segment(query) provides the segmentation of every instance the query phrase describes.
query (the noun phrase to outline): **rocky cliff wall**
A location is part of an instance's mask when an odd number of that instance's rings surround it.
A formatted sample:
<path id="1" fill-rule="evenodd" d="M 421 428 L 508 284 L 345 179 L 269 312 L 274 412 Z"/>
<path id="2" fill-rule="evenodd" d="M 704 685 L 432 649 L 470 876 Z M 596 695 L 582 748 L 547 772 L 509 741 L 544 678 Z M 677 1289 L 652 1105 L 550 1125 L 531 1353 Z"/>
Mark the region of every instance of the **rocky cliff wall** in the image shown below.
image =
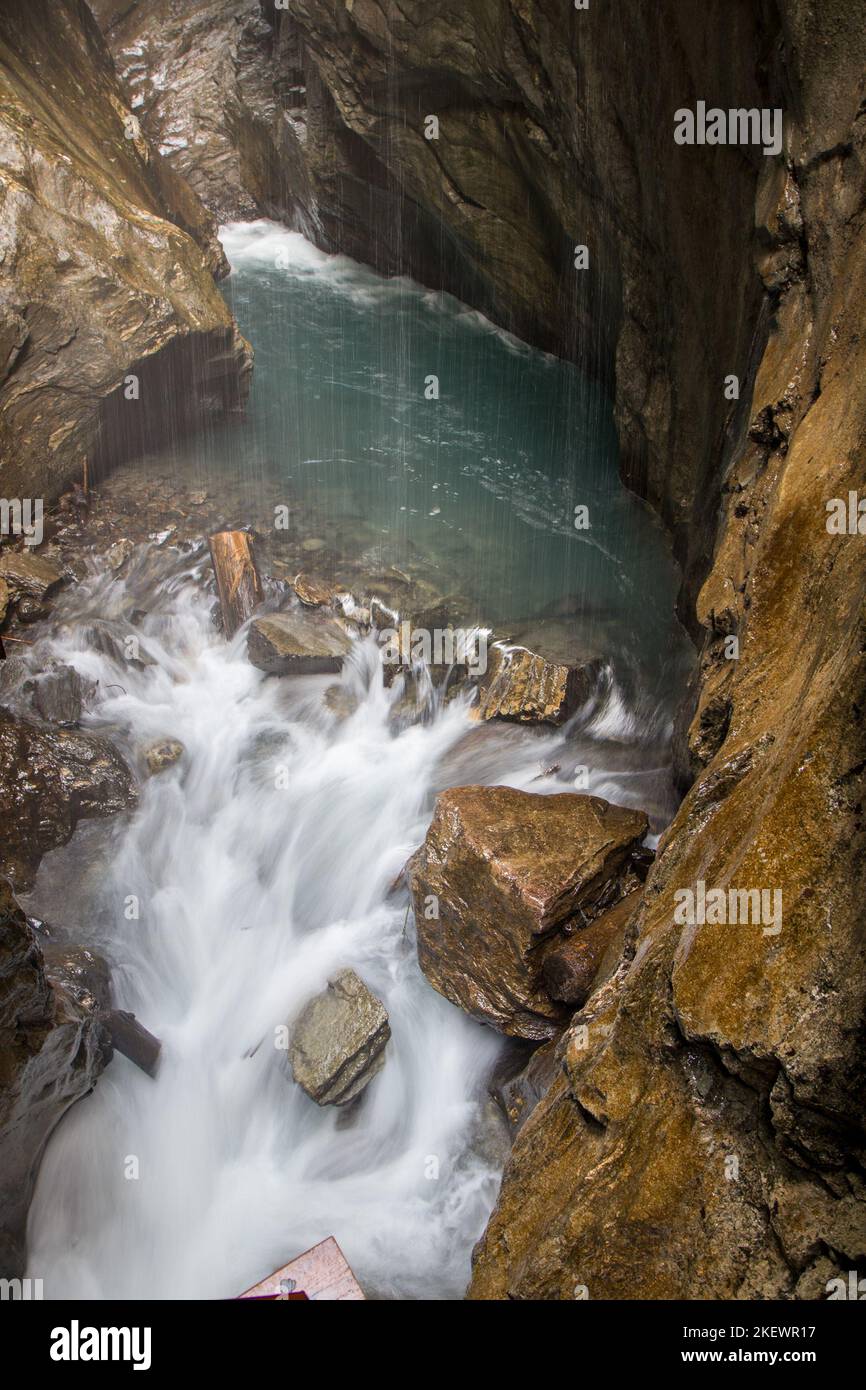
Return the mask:
<path id="1" fill-rule="evenodd" d="M 91 473 L 215 412 L 240 407 L 251 357 L 213 280 L 225 267 L 211 216 L 133 123 L 102 36 L 81 0 L 11 0 L 0 8 L 0 492 L 4 498 L 52 501 L 72 481 L 82 481 L 85 458 Z M 81 969 L 67 970 L 21 911 L 5 878 L 0 878 L 0 1277 L 23 1274 L 25 1221 L 36 1172 L 47 1138 L 68 1108 L 91 1089 L 106 1059 L 106 1036 Z M 118 754 L 95 738 L 17 718 L 3 708 L 0 715 L 0 872 L 27 888 L 42 852 L 68 840 L 80 815 L 113 813 L 134 799 L 133 779 Z M 62 579 L 45 557 L 33 559 L 4 545 L 0 610 Z M 138 399 L 127 399 L 123 383 L 132 373 L 138 380 Z"/>
<path id="2" fill-rule="evenodd" d="M 701 97 L 724 106 L 753 106 L 765 93 L 775 31 L 752 0 L 619 5 L 614 19 L 599 6 L 582 13 L 553 0 L 410 0 L 400 5 L 372 0 L 297 0 L 286 10 L 267 0 L 229 0 L 190 6 L 177 0 L 94 0 L 117 62 L 147 132 L 220 216 L 262 213 L 291 221 L 320 246 L 453 292 L 520 336 L 611 382 L 625 479 L 663 514 L 690 579 L 683 614 L 691 622 L 694 590 L 712 552 L 722 442 L 737 412 L 722 391 L 726 374 L 747 375 L 760 293 L 748 252 L 759 157 L 743 148 L 683 149 L 673 141 L 673 112 Z M 588 246 L 589 270 L 575 269 L 575 247 Z"/>
<path id="3" fill-rule="evenodd" d="M 138 450 L 145 436 L 151 441 L 196 423 L 208 412 L 237 408 L 242 400 L 251 356 L 213 281 L 224 264 L 210 216 L 135 125 L 96 23 L 81 0 L 12 0 L 0 9 L 0 490 L 3 496 L 52 499 L 73 479 L 81 480 L 85 457 L 93 470 Z M 123 382 L 130 373 L 139 377 L 139 399 L 127 399 Z"/>
<path id="4" fill-rule="evenodd" d="M 53 967 L 48 965 L 39 940 L 4 879 L 0 879 L 0 1152 L 0 1278 L 22 1278 L 25 1266 L 25 1223 L 38 1168 L 47 1139 L 68 1108 L 91 1090 L 111 1052 L 109 1039 L 98 1017 L 98 1006 L 108 999 L 107 970 L 87 951 L 68 953 L 55 953 Z M 89 988 L 97 979 L 104 991 L 101 998 Z"/>
<path id="5" fill-rule="evenodd" d="M 781 8 L 781 58 L 789 116 L 786 158 L 763 169 L 756 206 L 756 249 L 770 331 L 751 395 L 749 431 L 724 482 L 721 538 L 696 610 L 706 630 L 699 708 L 689 733 L 694 783 L 665 838 L 632 929 L 632 962 L 576 1015 L 560 1046 L 557 1078 L 517 1139 L 494 1216 L 476 1253 L 472 1298 L 614 1298 L 827 1297 L 827 1280 L 863 1265 L 866 1243 L 864 1196 L 864 822 L 864 536 L 828 532 L 828 503 L 866 489 L 866 363 L 862 330 L 866 269 L 864 150 L 866 43 L 859 4 L 791 2 Z M 768 923 L 677 922 L 682 890 L 760 888 L 781 895 L 780 931 Z"/>

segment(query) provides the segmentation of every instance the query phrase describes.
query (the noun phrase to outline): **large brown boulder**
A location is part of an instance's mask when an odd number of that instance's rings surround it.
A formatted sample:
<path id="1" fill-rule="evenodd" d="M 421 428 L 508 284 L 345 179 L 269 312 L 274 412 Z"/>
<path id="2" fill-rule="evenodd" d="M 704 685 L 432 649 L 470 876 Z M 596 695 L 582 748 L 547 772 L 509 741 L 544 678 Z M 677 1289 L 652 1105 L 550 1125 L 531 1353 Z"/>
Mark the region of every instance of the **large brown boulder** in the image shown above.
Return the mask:
<path id="1" fill-rule="evenodd" d="M 0 1138 L 0 1278 L 21 1277 L 24 1265 L 24 1225 L 38 1166 L 47 1138 L 68 1108 L 92 1088 L 109 1054 L 108 1039 L 98 1019 L 98 1008 L 106 999 L 107 969 L 92 952 L 52 947 L 53 967 L 47 966 L 38 939 L 5 880 L 0 879 Z"/>
<path id="2" fill-rule="evenodd" d="M 417 926 L 419 963 L 434 987 L 473 1016 L 510 1035 L 539 1040 L 554 1036 L 569 1014 L 546 994 L 541 975 L 544 957 L 558 929 L 567 921 L 592 919 L 616 890 L 615 879 L 625 878 L 630 854 L 647 832 L 647 818 L 642 813 L 615 807 L 596 797 L 573 794 L 543 796 L 501 787 L 467 786 L 441 792 L 424 844 L 409 861 L 408 870 Z"/>

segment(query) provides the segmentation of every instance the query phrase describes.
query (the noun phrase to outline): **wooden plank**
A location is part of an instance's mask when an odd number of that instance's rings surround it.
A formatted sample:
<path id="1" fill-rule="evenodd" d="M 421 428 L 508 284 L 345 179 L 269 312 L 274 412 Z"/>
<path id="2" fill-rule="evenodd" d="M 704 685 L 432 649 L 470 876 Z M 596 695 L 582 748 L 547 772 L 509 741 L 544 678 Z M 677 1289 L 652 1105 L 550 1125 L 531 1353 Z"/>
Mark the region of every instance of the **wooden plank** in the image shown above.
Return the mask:
<path id="1" fill-rule="evenodd" d="M 230 640 L 262 600 L 263 592 L 248 533 L 243 531 L 225 531 L 212 534 L 209 538 L 209 546 L 217 583 L 225 636 Z"/>
<path id="2" fill-rule="evenodd" d="M 323 1301 L 346 1300 L 364 1300 L 364 1295 L 335 1239 L 328 1237 L 240 1295 L 242 1299 L 265 1298 L 283 1300 L 292 1292 L 304 1292 L 310 1300 Z"/>

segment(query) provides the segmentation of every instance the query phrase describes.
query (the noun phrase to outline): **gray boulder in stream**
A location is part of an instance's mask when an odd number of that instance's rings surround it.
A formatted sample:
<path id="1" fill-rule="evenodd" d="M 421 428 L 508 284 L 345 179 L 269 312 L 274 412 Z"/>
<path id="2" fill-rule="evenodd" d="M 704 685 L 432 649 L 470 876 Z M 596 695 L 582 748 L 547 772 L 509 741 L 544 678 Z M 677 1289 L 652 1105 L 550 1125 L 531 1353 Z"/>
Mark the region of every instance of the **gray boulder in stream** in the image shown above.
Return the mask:
<path id="1" fill-rule="evenodd" d="M 346 970 L 331 980 L 325 990 L 308 1002 L 295 1023 L 290 1043 L 290 1058 L 294 1079 L 318 1105 L 344 1105 L 358 1097 L 385 1063 L 384 1051 L 391 1034 L 387 1013 L 381 1002 L 352 970 Z"/>
<path id="2" fill-rule="evenodd" d="M 252 664 L 269 674 L 280 675 L 338 674 L 351 645 L 351 639 L 336 620 L 326 615 L 299 608 L 255 619 L 251 625 L 248 638 L 248 655 Z"/>
<path id="3" fill-rule="evenodd" d="M 94 689 L 93 682 L 85 682 L 72 666 L 56 664 L 47 671 L 39 675 L 32 685 L 32 701 L 34 709 L 44 721 L 64 727 L 74 727 L 79 723 L 85 699 Z"/>

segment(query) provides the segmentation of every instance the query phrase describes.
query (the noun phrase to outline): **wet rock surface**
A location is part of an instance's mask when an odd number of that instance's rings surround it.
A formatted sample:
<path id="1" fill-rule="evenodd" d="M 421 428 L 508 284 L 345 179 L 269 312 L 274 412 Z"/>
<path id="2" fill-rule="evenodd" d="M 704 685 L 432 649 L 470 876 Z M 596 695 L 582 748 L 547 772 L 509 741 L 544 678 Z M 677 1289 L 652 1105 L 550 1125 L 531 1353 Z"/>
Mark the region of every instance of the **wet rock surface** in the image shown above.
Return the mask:
<path id="1" fill-rule="evenodd" d="M 0 559 L 0 575 L 12 599 L 27 597 L 42 601 L 64 581 L 63 572 L 42 555 L 29 550 L 14 550 L 4 549 Z"/>
<path id="2" fill-rule="evenodd" d="M 765 285 L 767 333 L 748 403 L 748 428 L 735 448 L 713 563 L 696 608 L 705 633 L 696 713 L 689 733 L 691 789 L 661 843 L 635 924 L 638 944 L 630 968 L 590 998 L 562 1041 L 563 1067 L 518 1137 L 487 1232 L 476 1252 L 470 1298 L 571 1299 L 578 1282 L 595 1298 L 827 1298 L 827 1281 L 862 1263 L 866 1229 L 861 1157 L 864 1143 L 863 936 L 864 600 L 862 536 L 829 533 L 827 502 L 862 488 L 866 363 L 860 308 L 866 289 L 862 84 L 866 47 L 859 5 L 818 8 L 785 0 L 783 45 L 788 119 L 786 159 L 766 162 L 756 207 L 758 269 Z M 782 891 L 781 932 L 765 935 L 761 923 L 677 923 L 677 893 L 701 881 L 709 885 Z M 724 641 L 736 635 L 740 654 L 731 660 Z"/>
<path id="3" fill-rule="evenodd" d="M 493 1094 L 506 1118 L 512 1138 L 514 1138 L 552 1084 L 559 1070 L 556 1042 L 551 1041 L 536 1049 L 519 1070 L 505 1077 L 496 1084 Z"/>
<path id="4" fill-rule="evenodd" d="M 623 956 L 627 926 L 639 903 L 640 894 L 638 890 L 630 893 L 587 925 L 577 929 L 546 954 L 542 971 L 544 987 L 553 1000 L 573 1007 L 582 1006 L 592 991 L 613 974 Z"/>
<path id="5" fill-rule="evenodd" d="M 41 854 L 68 841 L 80 817 L 111 815 L 135 805 L 136 795 L 134 778 L 120 754 L 109 742 L 95 735 L 69 730 L 44 728 L 0 708 L 0 817 L 3 823 L 3 841 L 0 871 L 20 887 L 28 886 Z"/>
<path id="6" fill-rule="evenodd" d="M 273 89 L 270 69 L 272 33 L 259 0 L 159 0 L 155 4 L 124 0 L 94 0 L 92 8 L 111 47 L 120 77 L 147 136 L 176 174 L 183 178 L 219 220 L 247 219 L 277 209 L 285 194 L 279 156 L 281 113 Z"/>
<path id="7" fill-rule="evenodd" d="M 385 1048 L 390 1036 L 390 1026 L 385 1008 L 354 972 L 348 969 L 335 977 L 324 991 L 308 1003 L 293 1026 L 290 1044 L 290 1059 L 294 1080 L 317 1104 L 342 1106 L 357 1098 L 385 1064 Z"/>
<path id="8" fill-rule="evenodd" d="M 553 662 L 523 648 L 507 648 L 494 647 L 490 650 L 488 669 L 479 682 L 478 717 L 483 720 L 498 718 L 522 722 L 564 724 L 589 697 L 598 677 L 600 666 L 598 661 L 571 665 Z"/>
<path id="9" fill-rule="evenodd" d="M 333 618 L 302 608 L 293 611 L 277 613 L 267 617 L 254 619 L 249 629 L 248 652 L 251 663 L 270 675 L 301 675 L 338 673 L 352 643 L 344 629 Z"/>
<path id="10" fill-rule="evenodd" d="M 147 772 L 152 776 L 157 775 L 178 763 L 182 758 L 185 752 L 183 744 L 179 741 L 174 739 L 162 739 L 145 748 L 143 756 Z"/>
<path id="11" fill-rule="evenodd" d="M 41 1155 L 50 1134 L 70 1106 L 92 1088 L 106 1060 L 106 1039 L 96 1013 L 108 973 L 104 965 L 93 953 L 51 947 L 49 960 L 44 957 L 38 940 L 6 881 L 0 878 L 0 1177 L 0 1278 L 21 1277 L 25 1267 L 24 1231 L 27 1211 Z"/>
<path id="12" fill-rule="evenodd" d="M 102 463 L 138 453 L 145 437 L 153 441 L 220 411 L 237 409 L 244 395 L 250 355 L 212 279 L 225 266 L 210 217 L 142 134 L 115 76 L 111 58 L 88 8 L 74 0 L 34 0 L 27 4 L 4 5 L 0 14 L 0 101 L 3 249 L 0 271 L 0 471 L 3 497 L 55 499 L 73 479 L 81 481 L 87 459 L 93 476 Z M 127 375 L 136 376 L 137 399 L 124 396 Z"/>
<path id="13" fill-rule="evenodd" d="M 32 682 L 32 701 L 35 712 L 46 722 L 66 727 L 74 727 L 79 723 L 87 696 L 92 693 L 92 683 L 83 680 L 75 669 L 67 665 L 55 664 Z"/>
<path id="14" fill-rule="evenodd" d="M 629 854 L 647 832 L 647 819 L 640 813 L 613 807 L 599 798 L 569 794 L 543 796 L 500 787 L 460 787 L 440 793 L 425 843 L 409 862 L 408 875 L 414 905 L 420 966 L 434 987 L 477 1019 L 511 1035 L 539 1041 L 552 1037 L 568 1019 L 568 1011 L 549 997 L 542 981 L 543 962 L 558 930 L 570 920 L 591 920 L 618 879 L 627 880 Z"/>
<path id="15" fill-rule="evenodd" d="M 291 583 L 296 595 L 302 604 L 312 607 L 319 607 L 328 605 L 332 602 L 334 595 L 330 587 L 311 577 L 300 572 Z"/>
<path id="16" fill-rule="evenodd" d="M 47 977 L 52 985 L 63 990 L 81 1008 L 92 1014 L 105 1014 L 110 1010 L 112 996 L 109 966 L 104 958 L 88 947 L 49 938 L 40 942 Z"/>

